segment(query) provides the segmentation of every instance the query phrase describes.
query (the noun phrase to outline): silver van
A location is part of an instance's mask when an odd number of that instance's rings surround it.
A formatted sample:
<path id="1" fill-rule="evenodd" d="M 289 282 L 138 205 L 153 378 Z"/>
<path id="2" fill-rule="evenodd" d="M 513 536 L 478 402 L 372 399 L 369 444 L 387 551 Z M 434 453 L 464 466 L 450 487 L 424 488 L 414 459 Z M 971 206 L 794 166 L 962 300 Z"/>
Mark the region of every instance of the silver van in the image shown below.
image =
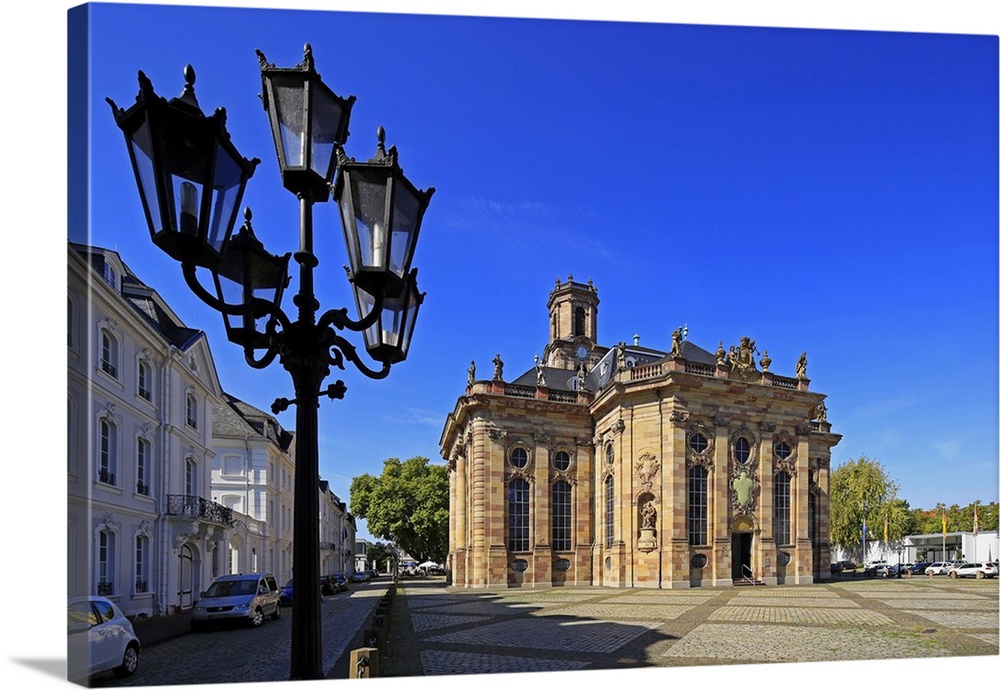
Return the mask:
<path id="1" fill-rule="evenodd" d="M 204 629 L 215 623 L 235 621 L 244 621 L 256 627 L 263 623 L 265 616 L 270 615 L 274 620 L 280 617 L 279 596 L 280 592 L 273 574 L 256 573 L 227 575 L 217 578 L 194 605 L 191 622 L 192 629 Z"/>

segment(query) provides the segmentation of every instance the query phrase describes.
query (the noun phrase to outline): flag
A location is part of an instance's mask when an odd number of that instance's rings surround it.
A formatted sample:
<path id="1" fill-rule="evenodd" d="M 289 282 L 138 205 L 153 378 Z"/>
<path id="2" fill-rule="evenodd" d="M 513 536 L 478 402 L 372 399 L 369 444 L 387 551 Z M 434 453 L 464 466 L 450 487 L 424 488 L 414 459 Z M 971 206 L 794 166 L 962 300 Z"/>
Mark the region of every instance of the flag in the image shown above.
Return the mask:
<path id="1" fill-rule="evenodd" d="M 946 511 L 942 511 L 942 526 L 943 536 L 946 536 L 947 532 L 947 516 Z"/>
<path id="2" fill-rule="evenodd" d="M 975 538 L 978 534 L 979 523 L 978 514 L 978 506 L 974 504 L 974 516 L 973 531 L 973 535 Z"/>
<path id="3" fill-rule="evenodd" d="M 888 517 L 887 513 L 884 517 L 883 541 L 883 543 L 888 543 Z"/>

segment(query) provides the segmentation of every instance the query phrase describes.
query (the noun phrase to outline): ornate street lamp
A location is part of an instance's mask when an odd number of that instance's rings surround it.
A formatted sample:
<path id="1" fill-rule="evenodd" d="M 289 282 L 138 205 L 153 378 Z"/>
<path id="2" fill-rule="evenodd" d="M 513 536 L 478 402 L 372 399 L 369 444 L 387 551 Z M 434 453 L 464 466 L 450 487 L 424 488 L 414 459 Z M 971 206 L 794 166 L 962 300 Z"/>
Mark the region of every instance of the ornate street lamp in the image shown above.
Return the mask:
<path id="1" fill-rule="evenodd" d="M 153 242 L 176 260 L 206 267 L 217 265 L 234 226 L 237 212 L 247 183 L 260 160 L 246 160 L 235 148 L 226 129 L 226 113 L 223 107 L 207 118 L 198 105 L 194 92 L 195 72 L 189 64 L 184 70 L 185 86 L 181 95 L 169 101 L 156 95 L 149 79 L 140 70 L 138 77 L 140 88 L 135 104 L 127 110 L 120 108 L 109 98 L 117 124 L 124 132 L 147 223 Z"/>
<path id="2" fill-rule="evenodd" d="M 406 359 L 419 307 L 425 296 L 417 290 L 416 270 L 410 267 L 423 215 L 434 188 L 421 193 L 402 174 L 394 147 L 386 153 L 382 128 L 375 159 L 361 165 L 343 155 L 353 97 L 341 98 L 323 84 L 314 68 L 311 48 L 307 43 L 303 63 L 295 68 L 276 68 L 257 50 L 263 88 L 262 101 L 270 123 L 283 185 L 300 199 L 299 251 L 281 256 L 268 253 L 252 231 L 249 209 L 240 233 L 229 239 L 245 186 L 259 161 L 243 159 L 229 141 L 222 108 L 206 119 L 193 96 L 194 71 L 187 67 L 184 94 L 169 103 L 157 98 L 141 71 L 138 103 L 126 112 L 110 101 L 118 126 L 123 130 L 153 241 L 181 264 L 186 282 L 198 297 L 223 314 L 228 339 L 243 348 L 247 363 L 261 369 L 278 359 L 293 379 L 295 399 L 278 398 L 271 408 L 276 414 L 296 404 L 295 495 L 293 561 L 297 594 L 293 599 L 290 680 L 323 678 L 320 615 L 319 483 L 317 411 L 321 397 L 342 398 L 346 390 L 342 380 L 321 388 L 332 367 L 344 369 L 346 359 L 369 378 L 385 378 L 392 365 Z M 321 313 L 314 293 L 313 204 L 327 201 L 338 162 L 344 168 L 337 196 L 351 264 L 349 274 L 360 319 L 350 320 L 345 307 Z M 281 297 L 287 283 L 290 256 L 299 264 L 299 289 L 293 300 L 298 312 L 294 321 L 281 310 Z M 353 345 L 338 333 L 345 329 L 364 334 L 366 352 L 381 368 L 368 368 Z M 197 268 L 211 271 L 214 291 L 209 291 L 199 281 Z"/>

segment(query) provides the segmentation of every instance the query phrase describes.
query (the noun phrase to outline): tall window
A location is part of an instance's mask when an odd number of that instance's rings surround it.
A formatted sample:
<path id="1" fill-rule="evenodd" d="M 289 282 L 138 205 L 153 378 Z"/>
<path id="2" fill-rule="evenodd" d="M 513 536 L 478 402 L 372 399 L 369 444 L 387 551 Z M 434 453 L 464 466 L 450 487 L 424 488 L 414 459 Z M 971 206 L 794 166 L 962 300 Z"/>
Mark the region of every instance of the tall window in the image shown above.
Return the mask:
<path id="1" fill-rule="evenodd" d="M 707 546 L 708 520 L 708 471 L 702 466 L 692 466 L 688 472 L 688 525 L 689 545 L 694 546 Z"/>
<path id="2" fill-rule="evenodd" d="M 137 535 L 135 542 L 135 593 L 143 593 L 148 591 L 149 544 L 148 538 L 144 535 Z"/>
<path id="3" fill-rule="evenodd" d="M 136 454 L 136 493 L 143 495 L 149 495 L 149 468 L 151 460 L 150 450 L 151 446 L 149 441 L 144 438 L 137 439 Z"/>
<path id="4" fill-rule="evenodd" d="M 100 436 L 99 441 L 98 475 L 97 481 L 114 486 L 116 482 L 117 460 L 117 427 L 107 419 L 101 419 L 99 432 Z"/>
<path id="5" fill-rule="evenodd" d="M 585 326 L 586 314 L 583 307 L 576 307 L 574 310 L 573 336 L 585 335 Z"/>
<path id="6" fill-rule="evenodd" d="M 786 545 L 790 543 L 790 477 L 789 473 L 782 471 L 775 474 L 774 485 L 774 535 L 777 545 Z"/>
<path id="7" fill-rule="evenodd" d="M 186 419 L 187 425 L 197 429 L 198 426 L 198 406 L 196 398 L 192 393 L 188 393 L 186 397 Z"/>
<path id="8" fill-rule="evenodd" d="M 185 464 L 185 493 L 189 496 L 196 496 L 198 488 L 197 475 L 197 465 L 193 460 L 188 459 Z"/>
<path id="9" fill-rule="evenodd" d="M 508 484 L 508 548 L 512 551 L 529 551 L 529 539 L 530 495 L 528 482 L 522 478 L 515 478 Z"/>
<path id="10" fill-rule="evenodd" d="M 102 371 L 117 379 L 118 347 L 117 341 L 107 328 L 101 329 L 101 356 L 100 367 Z"/>
<path id="11" fill-rule="evenodd" d="M 569 551 L 572 547 L 572 497 L 570 483 L 564 480 L 559 480 L 552 485 L 552 548 L 556 551 Z"/>
<path id="12" fill-rule="evenodd" d="M 810 491 L 808 495 L 808 508 L 809 514 L 808 537 L 812 542 L 818 533 L 817 522 L 818 518 L 818 514 L 816 510 L 816 497 L 813 491 Z"/>
<path id="13" fill-rule="evenodd" d="M 151 366 L 147 360 L 140 360 L 138 364 L 138 370 L 137 374 L 138 384 L 138 395 L 147 401 L 151 401 L 151 383 L 152 371 Z"/>
<path id="14" fill-rule="evenodd" d="M 97 547 L 98 547 L 97 561 L 98 571 L 97 594 L 101 596 L 108 596 L 114 593 L 115 547 L 115 533 L 103 529 L 99 534 Z"/>
<path id="15" fill-rule="evenodd" d="M 612 474 L 605 480 L 605 547 L 610 549 L 614 542 L 614 478 Z"/>

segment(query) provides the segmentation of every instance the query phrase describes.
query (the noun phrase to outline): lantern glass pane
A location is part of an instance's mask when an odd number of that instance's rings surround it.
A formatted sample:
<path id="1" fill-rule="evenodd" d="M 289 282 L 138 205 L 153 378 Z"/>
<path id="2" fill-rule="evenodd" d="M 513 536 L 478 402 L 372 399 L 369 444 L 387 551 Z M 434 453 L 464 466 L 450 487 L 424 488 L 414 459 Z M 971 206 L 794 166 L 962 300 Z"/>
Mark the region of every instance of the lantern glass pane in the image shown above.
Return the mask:
<path id="1" fill-rule="evenodd" d="M 217 144 L 216 159 L 216 166 L 212 183 L 213 204 L 209 233 L 206 240 L 216 251 L 220 251 L 235 222 L 241 191 L 241 185 L 244 173 L 241 167 L 222 146 Z"/>
<path id="2" fill-rule="evenodd" d="M 179 233 L 194 237 L 198 235 L 200 205 L 202 197 L 202 186 L 199 181 L 194 181 L 181 176 L 170 174 L 173 203 L 171 210 L 173 218 L 173 225 Z"/>
<path id="3" fill-rule="evenodd" d="M 301 79 L 277 75 L 272 77 L 275 95 L 273 106 L 276 110 L 281 140 L 281 149 L 284 153 L 284 167 L 289 168 L 300 168 L 304 166 L 306 135 L 306 128 L 303 85 Z"/>
<path id="4" fill-rule="evenodd" d="M 388 249 L 387 227 L 385 218 L 386 190 L 384 184 L 374 183 L 355 173 L 351 178 L 356 230 L 360 254 L 360 268 L 384 268 Z"/>
<path id="5" fill-rule="evenodd" d="M 132 153 L 137 177 L 140 187 L 140 195 L 154 233 L 162 232 L 162 215 L 156 188 L 156 180 L 152 156 L 152 142 L 149 129 L 148 119 L 145 119 L 138 129 L 127 139 Z"/>
<path id="6" fill-rule="evenodd" d="M 422 301 L 422 297 L 418 291 L 416 285 L 412 284 L 409 289 L 405 292 L 409 303 L 406 312 L 406 321 L 400 345 L 401 354 L 404 358 L 408 352 L 410 346 L 410 342 L 414 331 L 416 318 Z"/>
<path id="7" fill-rule="evenodd" d="M 419 200 L 414 196 L 406 186 L 394 183 L 393 222 L 391 244 L 391 254 L 389 267 L 398 277 L 402 278 L 407 274 L 413 246 L 416 237 L 418 217 L 420 210 Z"/>
<path id="8" fill-rule="evenodd" d="M 404 327 L 404 321 L 408 304 L 404 295 L 397 298 L 386 298 L 383 303 L 383 311 L 381 316 L 382 342 L 387 347 L 399 347 L 400 337 Z"/>
<path id="9" fill-rule="evenodd" d="M 322 178 L 329 180 L 334 149 L 343 112 L 343 109 L 335 99 L 322 88 L 314 88 L 312 94 L 314 98 L 310 108 L 311 112 L 311 169 Z"/>
<path id="10" fill-rule="evenodd" d="M 364 320 L 373 310 L 375 301 L 373 296 L 355 285 L 355 293 L 359 316 L 359 320 Z M 380 326 L 378 320 L 374 324 L 364 330 L 363 334 L 367 349 L 370 350 L 379 346 Z"/>
<path id="11" fill-rule="evenodd" d="M 358 233 L 354 231 L 356 228 L 353 211 L 352 199 L 350 190 L 345 190 L 340 197 L 338 201 L 342 218 L 342 226 L 344 230 L 345 239 L 350 267 L 353 273 L 358 270 L 360 262 L 358 240 Z"/>

